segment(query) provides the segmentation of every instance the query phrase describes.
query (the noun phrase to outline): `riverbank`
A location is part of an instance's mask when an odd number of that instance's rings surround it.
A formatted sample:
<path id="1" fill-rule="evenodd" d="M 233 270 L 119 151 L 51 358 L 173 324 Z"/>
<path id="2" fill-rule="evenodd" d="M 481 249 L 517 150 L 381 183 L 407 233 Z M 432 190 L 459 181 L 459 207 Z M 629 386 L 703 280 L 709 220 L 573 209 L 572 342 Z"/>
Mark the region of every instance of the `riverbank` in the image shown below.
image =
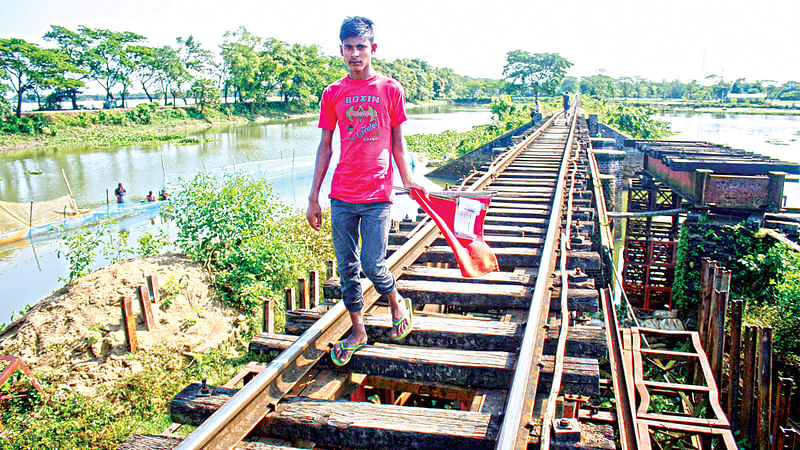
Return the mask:
<path id="1" fill-rule="evenodd" d="M 226 105 L 220 110 L 202 112 L 194 106 L 182 107 L 157 107 L 143 104 L 133 108 L 106 110 L 52 111 L 27 113 L 22 115 L 44 123 L 39 134 L 0 134 L 0 152 L 69 145 L 89 144 L 95 147 L 115 145 L 154 144 L 168 142 L 180 144 L 196 144 L 204 141 L 199 138 L 187 138 L 189 134 L 197 133 L 214 126 L 227 125 L 243 125 L 249 123 L 280 123 L 318 117 L 318 111 L 299 112 L 286 110 L 279 106 L 272 105 L 249 112 L 235 112 L 235 105 Z M 438 100 L 421 103 L 407 103 L 408 111 L 448 104 L 447 101 Z M 148 115 L 146 123 L 141 118 L 143 113 Z"/>
<path id="2" fill-rule="evenodd" d="M 660 112 L 689 113 L 733 114 L 754 115 L 800 115 L 800 102 L 780 101 L 774 101 L 770 103 L 760 103 L 756 104 L 748 103 L 728 103 L 701 101 L 646 99 L 608 99 L 609 103 L 619 103 L 639 107 L 652 107 Z"/>
<path id="3" fill-rule="evenodd" d="M 90 144 L 94 147 L 115 145 L 150 144 L 166 142 L 175 142 L 179 144 L 193 144 L 203 140 L 187 139 L 188 135 L 217 125 L 240 125 L 248 123 L 269 123 L 317 116 L 316 112 L 293 112 L 272 108 L 250 113 L 235 114 L 218 111 L 201 111 L 194 107 L 170 108 L 166 107 L 150 108 L 146 104 L 130 109 L 75 111 L 59 111 L 35 113 L 29 113 L 22 117 L 35 117 L 44 123 L 40 133 L 36 134 L 0 134 L 0 152 L 6 151 L 81 144 Z M 148 115 L 147 120 L 140 119 L 142 110 Z"/>

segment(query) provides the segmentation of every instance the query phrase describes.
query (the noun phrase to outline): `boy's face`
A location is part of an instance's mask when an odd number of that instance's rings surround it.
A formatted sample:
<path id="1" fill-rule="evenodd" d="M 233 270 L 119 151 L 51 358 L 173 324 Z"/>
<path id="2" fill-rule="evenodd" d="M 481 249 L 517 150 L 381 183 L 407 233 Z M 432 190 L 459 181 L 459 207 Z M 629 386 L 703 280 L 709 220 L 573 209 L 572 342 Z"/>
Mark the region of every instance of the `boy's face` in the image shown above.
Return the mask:
<path id="1" fill-rule="evenodd" d="M 371 70 L 371 57 L 378 46 L 367 39 L 363 37 L 352 37 L 344 40 L 340 46 L 340 51 L 345 63 L 352 74 L 357 74 Z"/>

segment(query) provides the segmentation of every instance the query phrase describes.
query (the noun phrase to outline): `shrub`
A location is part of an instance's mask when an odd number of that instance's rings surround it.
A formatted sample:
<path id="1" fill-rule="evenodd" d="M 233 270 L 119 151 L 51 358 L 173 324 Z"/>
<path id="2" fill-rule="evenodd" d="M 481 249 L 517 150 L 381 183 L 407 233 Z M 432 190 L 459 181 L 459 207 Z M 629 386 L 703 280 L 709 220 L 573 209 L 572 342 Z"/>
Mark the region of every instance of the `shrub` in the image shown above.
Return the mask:
<path id="1" fill-rule="evenodd" d="M 131 122 L 136 124 L 143 125 L 150 124 L 157 105 L 157 103 L 143 103 L 136 106 L 135 108 L 130 110 L 125 113 L 126 118 Z"/>
<path id="2" fill-rule="evenodd" d="M 5 134 L 23 134 L 36 135 L 41 133 L 47 124 L 46 118 L 39 114 L 19 117 L 18 119 L 15 115 L 9 115 L 4 118 L 0 118 L 0 133 Z"/>
<path id="3" fill-rule="evenodd" d="M 261 304 L 262 299 L 290 284 L 304 271 L 321 266 L 326 258 L 332 258 L 332 247 L 326 244 L 331 234 L 312 233 L 307 225 L 301 225 L 305 215 L 294 214 L 273 193 L 270 183 L 263 180 L 254 181 L 242 176 L 228 175 L 219 180 L 208 174 L 200 174 L 180 187 L 171 200 L 167 211 L 174 219 L 179 230 L 176 243 L 190 258 L 204 263 L 211 273 L 212 281 L 223 301 L 227 304 L 245 311 L 250 311 Z"/>

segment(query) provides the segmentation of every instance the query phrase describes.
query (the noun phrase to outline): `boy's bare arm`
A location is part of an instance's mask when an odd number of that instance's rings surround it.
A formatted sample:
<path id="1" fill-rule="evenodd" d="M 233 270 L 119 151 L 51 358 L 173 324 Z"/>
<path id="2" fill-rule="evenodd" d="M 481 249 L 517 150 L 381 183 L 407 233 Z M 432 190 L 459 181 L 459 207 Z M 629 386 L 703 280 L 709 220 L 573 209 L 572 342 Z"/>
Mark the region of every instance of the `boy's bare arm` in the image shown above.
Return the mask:
<path id="1" fill-rule="evenodd" d="M 323 181 L 328 170 L 332 154 L 332 141 L 333 131 L 323 129 L 316 155 L 316 159 L 311 191 L 309 195 L 309 203 L 307 211 L 307 219 L 311 227 L 315 230 L 319 230 L 322 220 L 321 208 L 319 202 L 319 195 Z"/>
<path id="2" fill-rule="evenodd" d="M 391 127 L 392 133 L 392 153 L 399 171 L 404 187 L 411 189 L 418 189 L 427 193 L 426 189 L 414 179 L 409 162 L 410 155 L 408 153 L 406 147 L 406 143 L 403 137 L 402 125 Z"/>

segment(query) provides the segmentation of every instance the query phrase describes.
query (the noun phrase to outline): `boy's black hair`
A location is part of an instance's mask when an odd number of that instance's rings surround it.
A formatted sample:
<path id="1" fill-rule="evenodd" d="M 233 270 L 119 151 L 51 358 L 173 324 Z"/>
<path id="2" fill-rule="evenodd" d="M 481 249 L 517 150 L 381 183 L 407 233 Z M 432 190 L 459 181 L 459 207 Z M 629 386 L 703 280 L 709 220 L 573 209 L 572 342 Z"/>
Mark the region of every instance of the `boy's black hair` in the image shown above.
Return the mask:
<path id="1" fill-rule="evenodd" d="M 346 17 L 341 26 L 340 33 L 340 41 L 343 41 L 348 38 L 357 37 L 363 37 L 367 39 L 373 44 L 374 40 L 373 21 L 365 17 L 360 16 Z"/>

